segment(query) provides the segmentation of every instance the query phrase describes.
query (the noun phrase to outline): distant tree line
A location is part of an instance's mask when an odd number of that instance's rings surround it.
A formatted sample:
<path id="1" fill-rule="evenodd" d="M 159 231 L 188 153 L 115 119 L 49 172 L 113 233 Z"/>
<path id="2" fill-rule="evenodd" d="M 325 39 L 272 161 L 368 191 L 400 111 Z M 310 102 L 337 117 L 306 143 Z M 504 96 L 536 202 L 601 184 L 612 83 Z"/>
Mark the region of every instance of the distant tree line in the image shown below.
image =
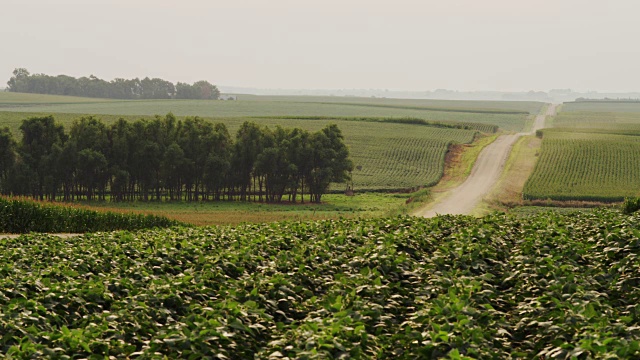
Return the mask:
<path id="1" fill-rule="evenodd" d="M 220 95 L 218 88 L 207 81 L 200 81 L 190 84 L 179 82 L 175 85 L 171 82 L 159 78 L 129 79 L 118 78 L 111 81 L 106 81 L 93 76 L 77 78 L 65 75 L 52 76 L 44 74 L 30 74 L 28 70 L 23 68 L 13 70 L 13 75 L 7 83 L 9 92 L 31 93 L 74 96 L 98 98 L 129 99 L 218 99 Z"/>
<path id="2" fill-rule="evenodd" d="M 617 98 L 615 99 L 606 97 L 601 99 L 594 99 L 581 97 L 577 97 L 573 102 L 591 102 L 596 103 L 600 102 L 605 103 L 609 102 L 612 103 L 636 103 L 640 102 L 640 99 L 636 98 Z M 568 102 L 564 102 L 567 103 L 571 103 L 570 101 Z"/>
<path id="3" fill-rule="evenodd" d="M 340 129 L 335 125 L 329 125 L 319 131 L 313 133 L 297 128 L 290 129 L 261 127 L 253 122 L 244 122 L 233 139 L 223 123 L 213 123 L 197 117 L 178 120 L 170 113 L 163 117 L 157 116 L 152 120 L 139 120 L 132 122 L 121 119 L 108 126 L 95 117 L 85 117 L 75 120 L 68 133 L 51 116 L 30 118 L 22 121 L 20 128 L 23 137 L 17 142 L 8 128 L 0 129 L 0 191 L 6 195 L 30 196 L 37 199 L 54 201 L 97 200 L 125 201 L 174 200 L 192 201 L 227 200 L 274 202 L 303 200 L 306 193 L 310 201 L 319 203 L 323 194 L 328 191 L 330 183 L 346 181 L 353 166 Z"/>

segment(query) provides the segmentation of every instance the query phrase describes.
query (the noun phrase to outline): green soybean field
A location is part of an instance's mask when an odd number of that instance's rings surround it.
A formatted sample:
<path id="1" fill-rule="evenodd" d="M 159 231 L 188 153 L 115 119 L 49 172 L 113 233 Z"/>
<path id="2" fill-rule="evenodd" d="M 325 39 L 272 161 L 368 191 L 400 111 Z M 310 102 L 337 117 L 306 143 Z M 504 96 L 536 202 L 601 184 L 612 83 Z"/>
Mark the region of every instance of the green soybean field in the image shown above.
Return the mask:
<path id="1" fill-rule="evenodd" d="M 448 216 L 429 219 L 410 217 L 265 224 L 235 227 L 191 228 L 89 234 L 67 239 L 35 234 L 0 240 L 0 353 L 10 358 L 137 358 L 306 359 L 357 358 L 544 359 L 640 358 L 640 314 L 638 276 L 640 269 L 640 216 L 608 210 L 569 214 L 544 213 L 523 218 L 497 214 L 480 219 Z"/>

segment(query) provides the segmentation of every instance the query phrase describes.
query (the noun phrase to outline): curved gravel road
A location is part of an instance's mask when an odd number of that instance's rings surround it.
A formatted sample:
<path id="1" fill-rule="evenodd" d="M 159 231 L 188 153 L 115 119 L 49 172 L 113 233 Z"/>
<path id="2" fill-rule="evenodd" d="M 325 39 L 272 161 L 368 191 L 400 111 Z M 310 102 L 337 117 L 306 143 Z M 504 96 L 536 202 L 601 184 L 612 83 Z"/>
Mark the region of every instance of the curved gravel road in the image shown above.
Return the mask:
<path id="1" fill-rule="evenodd" d="M 480 202 L 488 193 L 497 182 L 513 145 L 520 136 L 534 134 L 537 129 L 543 129 L 546 117 L 555 115 L 556 108 L 556 104 L 550 104 L 545 114 L 537 116 L 530 132 L 526 133 L 520 133 L 500 136 L 493 142 L 484 148 L 480 153 L 476 161 L 468 178 L 460 185 L 456 188 L 452 190 L 444 197 L 435 203 L 431 204 L 415 213 L 416 216 L 429 217 L 433 217 L 439 214 L 469 214 L 477 207 Z"/>

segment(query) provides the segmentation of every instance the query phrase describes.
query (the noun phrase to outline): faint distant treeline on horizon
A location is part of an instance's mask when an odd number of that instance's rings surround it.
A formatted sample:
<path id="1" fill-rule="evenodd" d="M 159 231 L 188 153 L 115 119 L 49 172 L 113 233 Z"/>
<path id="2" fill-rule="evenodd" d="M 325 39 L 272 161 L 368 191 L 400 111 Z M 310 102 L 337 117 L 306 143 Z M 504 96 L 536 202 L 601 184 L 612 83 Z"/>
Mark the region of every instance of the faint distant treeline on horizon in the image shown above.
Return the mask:
<path id="1" fill-rule="evenodd" d="M 179 82 L 174 85 L 172 82 L 158 78 L 130 79 L 117 78 L 111 81 L 100 79 L 92 75 L 88 77 L 75 78 L 67 75 L 60 75 L 54 76 L 43 74 L 30 74 L 26 68 L 18 68 L 13 71 L 13 75 L 7 83 L 7 91 L 13 92 L 73 96 L 97 98 L 128 99 L 201 99 L 205 100 L 210 99 L 214 100 L 219 98 L 220 92 L 216 86 L 204 80 L 190 84 Z"/>

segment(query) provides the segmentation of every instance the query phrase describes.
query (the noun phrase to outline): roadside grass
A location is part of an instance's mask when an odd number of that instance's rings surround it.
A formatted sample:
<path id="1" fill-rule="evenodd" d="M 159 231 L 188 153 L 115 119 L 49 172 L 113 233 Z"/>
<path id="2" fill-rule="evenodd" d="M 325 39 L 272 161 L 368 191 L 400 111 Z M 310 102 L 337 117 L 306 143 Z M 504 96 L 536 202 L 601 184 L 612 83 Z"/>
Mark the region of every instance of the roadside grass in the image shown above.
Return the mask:
<path id="1" fill-rule="evenodd" d="M 471 144 L 463 144 L 454 146 L 446 163 L 445 173 L 442 179 L 436 186 L 432 187 L 432 193 L 439 193 L 447 191 L 458 186 L 468 177 L 479 154 L 483 149 L 497 138 L 499 134 L 480 137 L 477 141 Z"/>
<path id="2" fill-rule="evenodd" d="M 348 218 L 371 217 L 381 217 L 393 213 L 403 213 L 402 208 L 410 194 L 394 193 L 357 193 L 353 196 L 348 196 L 341 194 L 330 194 L 324 195 L 322 204 L 307 203 L 303 204 L 292 204 L 288 203 L 276 204 L 241 202 L 126 202 L 119 203 L 107 202 L 79 202 L 72 205 L 89 209 L 105 211 L 150 214 L 157 215 L 199 226 L 210 225 L 234 225 L 242 223 L 258 223 L 293 220 L 297 221 Z"/>
<path id="3" fill-rule="evenodd" d="M 479 211 L 485 213 L 496 210 L 503 211 L 514 207 L 523 205 L 522 194 L 524 185 L 533 171 L 538 158 L 542 140 L 532 135 L 530 136 L 524 136 L 517 140 L 512 149 L 501 176 L 493 190 L 489 193 L 483 202 Z"/>
<path id="4" fill-rule="evenodd" d="M 479 154 L 485 147 L 493 142 L 500 134 L 492 134 L 494 135 L 480 137 L 476 142 L 469 144 L 461 144 L 456 146 L 457 148 L 452 155 L 452 158 L 448 161 L 442 181 L 432 190 L 437 191 L 443 189 L 449 189 L 462 183 L 469 175 L 474 165 Z"/>

